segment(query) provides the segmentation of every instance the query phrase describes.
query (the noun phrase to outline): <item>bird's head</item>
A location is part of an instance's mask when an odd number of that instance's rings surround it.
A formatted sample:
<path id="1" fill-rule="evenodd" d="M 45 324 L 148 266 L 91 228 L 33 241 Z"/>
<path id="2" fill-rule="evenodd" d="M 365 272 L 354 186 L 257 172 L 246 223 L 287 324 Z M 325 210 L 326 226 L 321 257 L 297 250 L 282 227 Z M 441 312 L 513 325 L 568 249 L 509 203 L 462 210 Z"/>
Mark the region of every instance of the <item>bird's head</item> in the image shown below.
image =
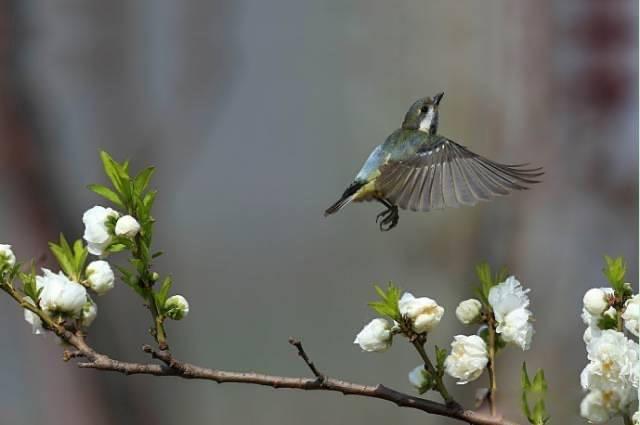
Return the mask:
<path id="1" fill-rule="evenodd" d="M 438 112 L 439 104 L 445 93 L 440 93 L 432 97 L 427 97 L 417 100 L 410 108 L 406 114 L 401 128 L 407 129 L 423 131 L 430 134 L 434 134 L 437 132 L 438 122 Z"/>

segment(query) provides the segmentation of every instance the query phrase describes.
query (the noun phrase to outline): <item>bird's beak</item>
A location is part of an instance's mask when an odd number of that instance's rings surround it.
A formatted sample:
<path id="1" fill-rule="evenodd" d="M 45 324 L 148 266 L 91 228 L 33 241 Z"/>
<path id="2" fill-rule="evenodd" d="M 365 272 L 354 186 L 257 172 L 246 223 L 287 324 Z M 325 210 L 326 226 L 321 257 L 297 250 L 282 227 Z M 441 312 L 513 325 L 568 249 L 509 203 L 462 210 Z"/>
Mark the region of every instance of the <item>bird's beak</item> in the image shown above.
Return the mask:
<path id="1" fill-rule="evenodd" d="M 444 95 L 444 92 L 441 92 L 433 97 L 433 102 L 435 105 L 439 105 L 440 102 Z"/>

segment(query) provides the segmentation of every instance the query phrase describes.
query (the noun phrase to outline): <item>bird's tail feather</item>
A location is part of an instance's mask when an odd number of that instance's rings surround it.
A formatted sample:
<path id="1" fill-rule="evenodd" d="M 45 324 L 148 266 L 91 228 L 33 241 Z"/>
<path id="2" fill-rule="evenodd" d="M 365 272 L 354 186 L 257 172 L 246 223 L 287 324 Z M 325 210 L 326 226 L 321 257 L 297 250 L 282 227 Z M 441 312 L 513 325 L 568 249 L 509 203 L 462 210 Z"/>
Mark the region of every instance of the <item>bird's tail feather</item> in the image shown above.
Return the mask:
<path id="1" fill-rule="evenodd" d="M 347 204 L 352 201 L 356 193 L 364 184 L 360 182 L 354 182 L 347 188 L 339 200 L 325 210 L 324 215 L 325 217 L 329 215 L 334 214 Z"/>

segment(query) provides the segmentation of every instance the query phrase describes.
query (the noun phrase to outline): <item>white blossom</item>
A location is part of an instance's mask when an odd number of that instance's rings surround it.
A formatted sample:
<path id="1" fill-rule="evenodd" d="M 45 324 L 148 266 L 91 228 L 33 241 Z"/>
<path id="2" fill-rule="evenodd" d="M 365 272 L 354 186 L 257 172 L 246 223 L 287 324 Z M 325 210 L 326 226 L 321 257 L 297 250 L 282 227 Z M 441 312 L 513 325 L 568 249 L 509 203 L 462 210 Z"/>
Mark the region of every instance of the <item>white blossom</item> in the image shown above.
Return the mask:
<path id="1" fill-rule="evenodd" d="M 378 352 L 386 350 L 391 345 L 392 339 L 391 325 L 387 320 L 380 318 L 376 318 L 363 327 L 363 328 L 357 335 L 354 341 L 354 344 L 358 344 L 362 350 L 369 352 Z"/>
<path id="2" fill-rule="evenodd" d="M 126 215 L 119 218 L 116 223 L 115 230 L 115 234 L 119 236 L 124 236 L 130 238 L 132 238 L 136 236 L 140 230 L 140 224 L 135 218 L 130 215 Z"/>
<path id="3" fill-rule="evenodd" d="M 584 295 L 583 300 L 583 304 L 586 311 L 592 315 L 599 316 L 607 309 L 608 305 L 607 295 L 602 289 L 598 288 L 590 288 Z"/>
<path id="4" fill-rule="evenodd" d="M 180 320 L 188 315 L 189 311 L 189 305 L 187 301 L 183 296 L 179 295 L 175 295 L 168 298 L 165 303 L 165 314 L 170 318 L 174 320 Z"/>
<path id="5" fill-rule="evenodd" d="M 458 384 L 465 384 L 478 378 L 482 373 L 488 362 L 488 355 L 486 343 L 482 338 L 476 335 L 467 336 L 461 335 L 456 335 L 451 345 L 452 350 L 445 360 L 444 366 L 447 374 L 459 380 Z"/>
<path id="6" fill-rule="evenodd" d="M 119 213 L 111 208 L 105 208 L 101 206 L 95 206 L 85 212 L 82 219 L 85 226 L 85 229 L 83 237 L 87 243 L 87 247 L 89 252 L 94 255 L 103 255 L 106 248 L 111 242 L 113 235 L 111 235 L 107 227 L 107 223 L 110 217 L 119 217 Z"/>
<path id="7" fill-rule="evenodd" d="M 55 274 L 47 269 L 43 269 L 44 276 L 36 276 L 36 285 L 38 289 L 43 288 L 40 297 L 40 306 L 46 313 L 61 313 L 70 315 L 77 318 L 80 314 L 82 308 L 86 301 L 87 297 L 86 289 L 78 283 L 72 281 L 65 275 L 61 272 Z"/>
<path id="8" fill-rule="evenodd" d="M 606 422 L 613 417 L 621 413 L 626 413 L 630 405 L 637 396 L 636 392 L 629 387 L 624 385 L 608 385 L 601 388 L 596 388 L 589 391 L 580 404 L 580 415 L 592 423 L 602 423 Z"/>
<path id="9" fill-rule="evenodd" d="M 33 334 L 38 335 L 45 333 L 42 326 L 42 322 L 39 316 L 33 312 L 27 309 L 24 309 L 24 319 L 32 326 L 32 330 Z M 35 306 L 35 302 L 29 297 L 25 297 L 24 300 L 28 303 Z"/>
<path id="10" fill-rule="evenodd" d="M 482 309 L 482 305 L 480 301 L 476 299 L 469 299 L 464 301 L 460 302 L 455 312 L 456 316 L 461 323 L 466 324 L 470 324 L 476 322 L 480 318 Z"/>
<path id="11" fill-rule="evenodd" d="M 426 390 L 425 386 L 429 383 L 428 382 L 425 376 L 426 371 L 423 364 L 419 365 L 409 372 L 408 377 L 411 384 L 421 393 Z"/>
<path id="12" fill-rule="evenodd" d="M 81 323 L 84 328 L 89 327 L 93 322 L 96 319 L 98 310 L 97 305 L 91 298 L 87 297 L 87 301 L 85 303 L 82 308 L 81 317 Z"/>
<path id="13" fill-rule="evenodd" d="M 640 425 L 640 409 L 633 414 L 632 419 L 634 425 Z"/>
<path id="14" fill-rule="evenodd" d="M 410 293 L 404 293 L 398 303 L 399 312 L 403 317 L 407 317 L 412 323 L 413 330 L 418 333 L 428 332 L 434 329 L 441 320 L 444 313 L 444 308 L 440 306 L 432 299 L 425 297 L 416 298 Z"/>
<path id="15" fill-rule="evenodd" d="M 580 415 L 589 421 L 589 422 L 598 424 L 607 422 L 617 410 L 617 406 L 615 402 L 609 394 L 605 395 L 601 390 L 593 390 L 586 395 L 580 404 Z M 613 405 L 616 405 L 614 410 L 612 409 Z"/>
<path id="16" fill-rule="evenodd" d="M 626 301 L 625 306 L 624 313 L 622 314 L 622 318 L 624 321 L 625 328 L 635 336 L 640 336 L 640 294 L 636 294 L 630 299 Z"/>
<path id="17" fill-rule="evenodd" d="M 11 248 L 11 245 L 1 244 L 0 245 L 0 260 L 2 260 L 2 263 L 6 264 L 12 267 L 14 266 L 16 262 L 16 258 Z"/>
<path id="18" fill-rule="evenodd" d="M 114 287 L 115 278 L 114 273 L 108 262 L 101 260 L 90 262 L 86 269 L 87 282 L 92 290 L 96 292 L 99 295 L 103 295 Z"/>
<path id="19" fill-rule="evenodd" d="M 514 276 L 510 276 L 503 282 L 491 288 L 488 297 L 489 302 L 493 309 L 495 318 L 497 322 L 496 332 L 500 333 L 505 342 L 511 342 L 517 345 L 524 350 L 529 349 L 532 336 L 534 331 L 531 322 L 531 313 L 527 308 L 529 305 L 529 299 L 527 295 L 529 289 L 524 290 L 519 282 Z"/>
<path id="20" fill-rule="evenodd" d="M 639 360 L 639 353 L 638 344 L 630 340 L 621 332 L 609 329 L 602 331 L 597 338 L 592 338 L 587 345 L 588 358 L 590 362 L 581 373 L 581 384 L 584 389 L 602 389 L 609 383 L 620 385 L 638 386 L 636 366 Z"/>

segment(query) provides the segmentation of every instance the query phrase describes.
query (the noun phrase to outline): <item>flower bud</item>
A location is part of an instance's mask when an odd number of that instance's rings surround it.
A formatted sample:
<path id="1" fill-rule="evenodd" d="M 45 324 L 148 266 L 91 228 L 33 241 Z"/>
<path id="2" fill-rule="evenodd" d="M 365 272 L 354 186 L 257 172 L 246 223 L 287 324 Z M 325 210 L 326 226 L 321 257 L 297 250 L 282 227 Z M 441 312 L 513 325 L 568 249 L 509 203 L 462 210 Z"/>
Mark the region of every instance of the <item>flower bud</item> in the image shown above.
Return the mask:
<path id="1" fill-rule="evenodd" d="M 444 313 L 444 309 L 433 300 L 426 297 L 416 298 L 410 293 L 404 293 L 398 303 L 399 312 L 403 317 L 407 317 L 412 323 L 413 330 L 417 333 L 424 333 L 433 330 L 439 323 Z"/>
<path id="2" fill-rule="evenodd" d="M 114 273 L 108 262 L 101 260 L 90 262 L 86 269 L 87 282 L 91 289 L 99 295 L 103 295 L 114 287 L 115 278 Z"/>
<path id="3" fill-rule="evenodd" d="M 129 215 L 126 215 L 118 219 L 116 223 L 115 230 L 115 234 L 119 236 L 123 236 L 128 238 L 132 238 L 136 236 L 140 230 L 140 225 L 137 220 L 133 217 Z"/>
<path id="4" fill-rule="evenodd" d="M 598 316 L 604 312 L 608 308 L 608 303 L 606 295 L 604 291 L 598 288 L 592 288 L 587 291 L 584 296 L 583 299 L 584 306 L 587 311 L 588 312 L 593 315 Z"/>
<path id="5" fill-rule="evenodd" d="M 630 299 L 626 301 L 624 313 L 622 315 L 622 319 L 624 320 L 624 324 L 627 330 L 636 336 L 640 336 L 640 295 L 636 294 Z"/>
<path id="6" fill-rule="evenodd" d="M 112 237 L 107 226 L 108 221 L 110 217 L 119 217 L 119 213 L 111 208 L 105 208 L 101 206 L 94 206 L 83 214 L 82 218 L 85 228 L 83 237 L 87 243 L 87 248 L 90 253 L 97 256 L 103 255 L 106 248 L 111 242 Z"/>
<path id="7" fill-rule="evenodd" d="M 81 325 L 86 328 L 90 326 L 97 317 L 97 304 L 87 296 L 87 301 L 84 305 L 82 309 L 81 316 Z"/>
<path id="8" fill-rule="evenodd" d="M 11 249 L 11 245 L 0 244 L 0 267 L 5 264 L 9 265 L 10 267 L 14 266 L 16 262 L 16 258 L 12 250 Z"/>
<path id="9" fill-rule="evenodd" d="M 55 274 L 47 269 L 43 269 L 44 276 L 36 276 L 36 285 L 38 289 L 43 288 L 40 297 L 40 306 L 46 313 L 60 313 L 69 315 L 75 318 L 79 317 L 82 309 L 86 301 L 87 295 L 86 290 L 83 286 L 76 282 L 71 281 L 68 277 L 61 272 Z"/>
<path id="10" fill-rule="evenodd" d="M 174 320 L 180 320 L 187 316 L 189 312 L 189 305 L 187 301 L 183 296 L 179 295 L 175 295 L 168 298 L 165 303 L 165 312 L 166 316 Z"/>
<path id="11" fill-rule="evenodd" d="M 455 313 L 460 322 L 464 324 L 470 324 L 478 321 L 481 316 L 482 306 L 481 302 L 476 299 L 468 299 L 460 303 L 456 309 Z"/>
<path id="12" fill-rule="evenodd" d="M 33 334 L 38 335 L 45 333 L 42 326 L 42 322 L 39 316 L 33 312 L 27 309 L 24 309 L 24 316 L 25 320 L 32 326 L 32 330 Z M 34 306 L 36 305 L 33 300 L 29 297 L 24 297 L 24 301 Z"/>
<path id="13" fill-rule="evenodd" d="M 392 339 L 391 325 L 387 320 L 380 318 L 376 318 L 363 327 L 354 340 L 354 344 L 358 344 L 362 350 L 369 352 L 380 352 L 386 350 L 391 345 Z"/>
<path id="14" fill-rule="evenodd" d="M 488 355 L 486 343 L 482 338 L 476 335 L 467 336 L 461 335 L 456 335 L 451 345 L 452 351 L 446 359 L 444 364 L 446 373 L 459 380 L 458 384 L 465 384 L 478 378 L 482 373 L 488 362 Z"/>
<path id="15" fill-rule="evenodd" d="M 416 366 L 408 375 L 408 378 L 410 382 L 418 391 L 421 394 L 428 390 L 427 386 L 429 385 L 429 381 L 427 378 L 427 372 L 425 369 L 423 364 Z"/>

